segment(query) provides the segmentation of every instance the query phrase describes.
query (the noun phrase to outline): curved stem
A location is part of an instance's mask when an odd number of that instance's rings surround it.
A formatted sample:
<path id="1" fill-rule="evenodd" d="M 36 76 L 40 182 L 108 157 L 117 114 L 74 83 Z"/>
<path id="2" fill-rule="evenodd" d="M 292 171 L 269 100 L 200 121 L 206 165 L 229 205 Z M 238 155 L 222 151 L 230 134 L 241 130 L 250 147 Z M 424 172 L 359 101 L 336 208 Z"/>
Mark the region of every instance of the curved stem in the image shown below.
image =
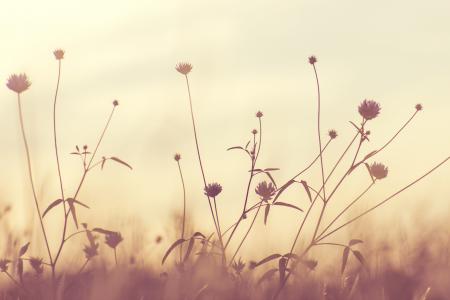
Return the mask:
<path id="1" fill-rule="evenodd" d="M 183 193 L 183 213 L 182 226 L 181 239 L 184 239 L 185 230 L 186 212 L 186 192 L 184 180 L 181 168 L 180 163 L 181 162 L 177 161 L 178 168 L 182 185 Z M 182 261 L 183 245 L 182 243 L 180 246 L 180 262 Z"/>
<path id="2" fill-rule="evenodd" d="M 28 173 L 31 186 L 35 204 L 38 215 L 41 228 L 44 238 L 49 258 L 50 263 L 54 263 L 52 257 L 47 236 L 43 222 L 41 213 L 35 188 L 31 164 L 31 158 L 28 144 L 25 132 L 24 125 L 22 109 L 20 94 L 17 94 L 18 104 L 19 116 L 22 135 L 26 153 L 27 161 Z"/>
<path id="3" fill-rule="evenodd" d="M 315 74 L 317 86 L 318 100 L 317 124 L 318 140 L 319 147 L 320 163 L 321 169 L 322 181 L 323 189 L 322 187 L 323 193 L 323 198 L 326 199 L 325 182 L 324 168 L 323 164 L 322 145 L 321 139 L 320 120 L 321 107 L 320 98 L 320 88 L 318 76 L 315 64 L 312 64 Z"/>

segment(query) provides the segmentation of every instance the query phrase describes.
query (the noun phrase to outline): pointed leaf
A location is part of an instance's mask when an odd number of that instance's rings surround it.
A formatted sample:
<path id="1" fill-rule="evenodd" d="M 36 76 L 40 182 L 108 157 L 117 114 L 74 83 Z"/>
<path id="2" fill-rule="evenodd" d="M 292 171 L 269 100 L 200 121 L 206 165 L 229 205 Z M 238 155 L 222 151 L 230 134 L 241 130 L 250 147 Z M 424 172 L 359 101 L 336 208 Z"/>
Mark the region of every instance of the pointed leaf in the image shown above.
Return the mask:
<path id="1" fill-rule="evenodd" d="M 361 243 L 363 243 L 363 241 L 359 239 L 354 239 L 350 240 L 348 245 L 351 246 Z"/>
<path id="2" fill-rule="evenodd" d="M 29 241 L 28 243 L 27 243 L 21 247 L 21 248 L 19 252 L 19 257 L 23 256 L 27 251 L 29 247 L 30 243 Z"/>
<path id="3" fill-rule="evenodd" d="M 360 252 L 356 250 L 352 250 L 352 251 L 354 255 L 359 261 L 364 267 L 366 265 L 365 260 L 363 256 Z"/>
<path id="4" fill-rule="evenodd" d="M 69 198 L 65 200 L 68 202 L 69 206 L 69 212 L 70 212 L 72 216 L 77 229 L 78 229 L 78 222 L 77 218 L 76 211 L 74 204 L 74 200 L 76 199 L 70 198 Z"/>
<path id="5" fill-rule="evenodd" d="M 195 240 L 194 238 L 191 238 L 189 241 L 188 247 L 183 260 L 185 263 L 189 257 L 193 248 Z"/>
<path id="6" fill-rule="evenodd" d="M 175 248 L 179 245 L 180 245 L 184 242 L 188 240 L 183 239 L 179 239 L 173 243 L 166 252 L 162 260 L 162 264 L 164 264 L 165 261 L 174 248 Z"/>
<path id="7" fill-rule="evenodd" d="M 106 162 L 106 158 L 104 157 L 102 157 L 101 170 L 103 170 L 105 162 Z"/>
<path id="8" fill-rule="evenodd" d="M 75 199 L 73 199 L 73 202 L 78 204 L 86 208 L 90 209 L 90 207 L 83 203 Z"/>
<path id="9" fill-rule="evenodd" d="M 273 201 L 274 204 L 276 201 L 287 188 L 294 183 L 295 183 L 295 180 L 289 180 L 288 182 L 281 187 L 278 191 L 278 192 Z"/>
<path id="10" fill-rule="evenodd" d="M 17 267 L 17 271 L 19 276 L 20 282 L 23 283 L 23 259 L 19 258 L 18 261 Z"/>
<path id="11" fill-rule="evenodd" d="M 279 261 L 279 276 L 280 284 L 283 284 L 285 277 L 286 267 L 287 259 L 283 257 L 281 257 Z"/>
<path id="12" fill-rule="evenodd" d="M 255 268 L 270 261 L 278 258 L 282 256 L 279 254 L 273 254 L 269 256 L 260 261 L 254 265 L 254 269 Z"/>
<path id="13" fill-rule="evenodd" d="M 274 179 L 270 173 L 271 172 L 264 172 L 269 178 L 274 185 L 276 189 L 277 185 Z"/>
<path id="14" fill-rule="evenodd" d="M 246 145 L 245 148 L 246 149 L 247 149 L 250 143 L 250 140 L 249 140 Z"/>
<path id="15" fill-rule="evenodd" d="M 303 186 L 307 194 L 310 201 L 311 202 L 313 201 L 312 198 L 309 187 L 306 181 L 302 180 L 300 182 Z"/>
<path id="16" fill-rule="evenodd" d="M 196 232 L 191 236 L 193 237 L 197 237 L 198 236 L 203 238 L 206 239 L 205 235 L 204 235 L 200 232 Z"/>
<path id="17" fill-rule="evenodd" d="M 347 263 L 350 249 L 349 247 L 345 247 L 343 251 L 342 263 L 341 270 L 341 274 L 343 274 Z"/>
<path id="18" fill-rule="evenodd" d="M 126 166 L 126 167 L 130 168 L 130 170 L 134 169 L 127 163 L 120 159 L 116 157 L 110 157 L 110 159 L 115 161 Z"/>
<path id="19" fill-rule="evenodd" d="M 278 168 L 265 168 L 264 171 L 267 172 L 281 170 Z"/>
<path id="20" fill-rule="evenodd" d="M 361 132 L 361 130 L 356 124 L 351 121 L 349 121 L 356 129 L 358 132 Z"/>
<path id="21" fill-rule="evenodd" d="M 50 210 L 58 205 L 64 201 L 62 199 L 58 199 L 54 201 L 46 208 L 47 209 L 43 212 L 42 217 L 43 219 L 45 216 Z"/>
<path id="22" fill-rule="evenodd" d="M 273 203 L 273 205 L 277 205 L 282 206 L 293 208 L 302 212 L 303 212 L 303 210 L 296 206 L 288 203 L 282 202 L 275 202 L 277 203 Z"/>
<path id="23" fill-rule="evenodd" d="M 116 232 L 108 230 L 101 228 L 93 228 L 92 231 L 107 235 L 113 234 L 117 233 Z"/>
<path id="24" fill-rule="evenodd" d="M 373 156 L 379 151 L 377 150 L 375 150 L 371 152 L 364 157 L 363 161 L 364 161 Z"/>
<path id="25" fill-rule="evenodd" d="M 267 204 L 265 208 L 264 223 L 266 226 L 268 216 L 270 211 L 270 204 Z"/>
<path id="26" fill-rule="evenodd" d="M 288 253 L 282 256 L 289 259 L 293 259 L 296 260 L 300 258 L 297 254 L 292 253 Z"/>

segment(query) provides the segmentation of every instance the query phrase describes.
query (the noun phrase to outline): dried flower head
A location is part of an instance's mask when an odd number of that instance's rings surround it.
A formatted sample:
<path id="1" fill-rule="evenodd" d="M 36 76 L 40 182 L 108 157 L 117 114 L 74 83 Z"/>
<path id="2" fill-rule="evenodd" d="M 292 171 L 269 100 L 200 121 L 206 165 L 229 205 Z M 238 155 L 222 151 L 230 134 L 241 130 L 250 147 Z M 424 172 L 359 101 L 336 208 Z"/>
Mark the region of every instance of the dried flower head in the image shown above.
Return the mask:
<path id="1" fill-rule="evenodd" d="M 421 111 L 423 108 L 422 104 L 419 103 L 418 105 L 417 103 L 415 107 L 417 111 Z"/>
<path id="2" fill-rule="evenodd" d="M 309 63 L 313 65 L 317 62 L 317 58 L 314 56 L 310 56 L 309 59 Z"/>
<path id="3" fill-rule="evenodd" d="M 7 272 L 8 268 L 8 265 L 11 261 L 7 259 L 1 259 L 0 262 L 0 272 Z"/>
<path id="4" fill-rule="evenodd" d="M 267 201 L 271 199 L 274 195 L 276 191 L 276 189 L 272 182 L 268 183 L 265 181 L 263 181 L 258 184 L 255 190 L 256 194 L 258 194 L 261 198 L 263 201 Z"/>
<path id="5" fill-rule="evenodd" d="M 234 270 L 238 275 L 241 274 L 245 267 L 245 264 L 241 259 L 240 257 L 239 259 L 236 263 L 236 261 L 233 262 L 232 267 Z"/>
<path id="6" fill-rule="evenodd" d="M 178 72 L 184 75 L 186 75 L 191 72 L 192 68 L 193 68 L 191 64 L 186 62 L 181 62 L 177 64 L 175 68 Z"/>
<path id="7" fill-rule="evenodd" d="M 256 117 L 259 118 L 263 117 L 263 113 L 260 111 L 259 110 L 256 114 Z"/>
<path id="8" fill-rule="evenodd" d="M 19 94 L 23 92 L 28 89 L 28 88 L 31 84 L 28 79 L 25 73 L 19 75 L 15 74 L 11 75 L 8 79 L 7 84 L 6 84 L 8 88 L 15 92 Z"/>
<path id="9" fill-rule="evenodd" d="M 205 195 L 206 195 L 213 198 L 217 196 L 217 195 L 221 193 L 222 189 L 221 185 L 217 183 L 210 183 L 212 184 L 208 184 L 204 189 Z"/>
<path id="10" fill-rule="evenodd" d="M 118 100 L 114 100 L 113 102 L 113 106 L 118 106 L 119 104 Z"/>
<path id="11" fill-rule="evenodd" d="M 38 274 L 42 274 L 43 272 L 43 260 L 42 258 L 32 257 L 29 260 L 29 262 L 31 266 L 35 271 Z"/>
<path id="12" fill-rule="evenodd" d="M 380 105 L 375 101 L 373 100 L 365 100 L 359 105 L 358 109 L 359 113 L 365 120 L 369 120 L 373 119 L 378 116 L 379 113 L 381 109 Z"/>
<path id="13" fill-rule="evenodd" d="M 374 162 L 370 167 L 370 171 L 371 175 L 377 179 L 381 179 L 385 178 L 388 174 L 388 168 L 381 163 L 378 163 Z"/>
<path id="14" fill-rule="evenodd" d="M 252 132 L 253 135 L 255 135 L 259 132 L 255 129 L 253 129 Z"/>
<path id="15" fill-rule="evenodd" d="M 328 134 L 331 139 L 335 139 L 338 135 L 336 131 L 337 130 L 332 129 L 328 131 Z"/>
<path id="16" fill-rule="evenodd" d="M 105 243 L 110 247 L 114 249 L 118 246 L 118 244 L 122 242 L 123 240 L 122 236 L 121 236 L 120 232 L 112 232 L 105 235 Z"/>
<path id="17" fill-rule="evenodd" d="M 65 54 L 64 50 L 60 49 L 55 49 L 57 50 L 53 51 L 53 53 L 56 59 L 59 60 L 60 60 L 64 58 L 64 54 Z"/>
<path id="18" fill-rule="evenodd" d="M 181 159 L 181 155 L 178 153 L 177 152 L 174 156 L 175 161 L 177 161 L 177 162 Z"/>
<path id="19" fill-rule="evenodd" d="M 88 260 L 98 255 L 98 249 L 99 245 L 98 243 L 94 243 L 96 244 L 86 245 L 83 250 L 85 252 L 85 256 Z"/>

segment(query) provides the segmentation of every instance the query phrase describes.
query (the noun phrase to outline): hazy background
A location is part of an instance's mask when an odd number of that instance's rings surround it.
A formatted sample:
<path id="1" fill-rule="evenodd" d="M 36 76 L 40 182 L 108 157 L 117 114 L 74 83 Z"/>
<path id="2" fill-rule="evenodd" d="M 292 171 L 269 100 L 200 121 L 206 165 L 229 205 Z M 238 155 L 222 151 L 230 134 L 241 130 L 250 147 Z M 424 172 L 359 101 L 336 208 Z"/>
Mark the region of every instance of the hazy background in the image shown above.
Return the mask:
<path id="1" fill-rule="evenodd" d="M 63 61 L 58 114 L 58 129 L 66 194 L 73 194 L 82 171 L 78 158 L 69 155 L 76 144 L 94 146 L 115 98 L 121 102 L 99 154 L 118 156 L 134 166 L 133 172 L 114 163 L 90 174 L 78 199 L 92 206 L 90 211 L 79 209 L 80 219 L 93 225 L 123 231 L 128 247 L 145 247 L 147 255 L 154 245 L 154 236 L 174 233 L 173 218 L 175 209 L 181 209 L 182 193 L 173 153 L 179 152 L 187 186 L 189 219 L 196 229 L 207 232 L 213 228 L 208 206 L 202 194 L 202 184 L 195 152 L 184 78 L 173 69 L 176 63 L 185 59 L 195 66 L 190 77 L 201 147 L 208 180 L 220 182 L 225 189 L 218 199 L 222 224 L 228 225 L 239 216 L 245 190 L 249 163 L 241 152 L 226 152 L 227 147 L 245 144 L 251 136 L 250 131 L 257 126 L 256 111 L 263 110 L 263 141 L 260 167 L 279 167 L 276 178 L 281 184 L 306 165 L 317 154 L 315 78 L 307 57 L 316 54 L 323 99 L 323 137 L 329 128 L 335 128 L 340 136 L 330 147 L 325 160 L 327 171 L 355 131 L 347 121 L 360 121 L 356 106 L 365 98 L 378 100 L 382 106 L 380 117 L 370 123 L 371 141 L 362 151 L 367 153 L 383 144 L 410 116 L 416 103 L 423 103 L 424 109 L 398 140 L 375 159 L 389 166 L 390 173 L 365 200 L 378 201 L 419 176 L 449 154 L 450 74 L 450 3 L 446 1 L 278 1 L 2 1 L 0 5 L 0 78 L 4 83 L 11 73 L 26 72 L 32 82 L 30 90 L 23 94 L 24 113 L 34 163 L 35 177 L 43 207 L 58 197 L 59 192 L 52 140 L 52 104 L 58 65 L 51 51 L 61 47 L 67 52 Z M 0 90 L 0 125 L 1 131 L 0 202 L 13 205 L 13 225 L 19 233 L 35 220 L 19 128 L 15 95 L 4 86 Z M 437 224 L 449 217 L 450 167 L 446 166 L 374 214 L 373 222 L 397 228 L 403 224 L 417 226 L 418 216 L 426 224 Z M 264 250 L 275 248 L 285 251 L 297 228 L 299 215 L 283 208 L 272 211 L 267 229 L 261 226 L 248 242 Z M 338 206 L 364 188 L 369 179 L 362 167 L 338 196 Z M 296 187 L 282 199 L 305 208 L 307 202 L 302 190 Z M 56 238 L 55 221 L 61 219 L 62 212 L 55 210 L 47 222 Z M 319 176 L 317 168 L 303 178 L 317 188 Z M 45 250 L 34 243 L 34 252 Z"/>

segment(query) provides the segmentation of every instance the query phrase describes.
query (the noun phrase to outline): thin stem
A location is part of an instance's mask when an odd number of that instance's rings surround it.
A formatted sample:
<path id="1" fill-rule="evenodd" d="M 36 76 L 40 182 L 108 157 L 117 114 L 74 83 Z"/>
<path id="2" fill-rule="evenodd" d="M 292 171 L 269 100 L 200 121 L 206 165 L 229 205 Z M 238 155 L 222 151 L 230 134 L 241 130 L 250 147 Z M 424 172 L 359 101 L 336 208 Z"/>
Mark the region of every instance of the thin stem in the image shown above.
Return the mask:
<path id="1" fill-rule="evenodd" d="M 21 289 L 22 289 L 27 293 L 29 292 L 15 279 L 14 278 L 8 271 L 3 272 L 8 276 L 11 281 Z"/>
<path id="2" fill-rule="evenodd" d="M 47 250 L 50 262 L 53 263 L 53 261 L 48 241 L 47 236 L 43 222 L 41 213 L 36 192 L 33 177 L 31 163 L 31 158 L 28 144 L 25 132 L 24 125 L 22 109 L 21 101 L 19 92 L 17 94 L 19 115 L 21 130 L 27 158 L 28 173 L 34 199 L 35 204 L 39 219 Z"/>
<path id="3" fill-rule="evenodd" d="M 116 267 L 117 267 L 118 263 L 117 256 L 117 252 L 115 247 L 114 249 L 114 255 Z"/>
<path id="4" fill-rule="evenodd" d="M 199 146 L 196 127 L 195 123 L 195 119 L 193 111 L 192 99 L 190 89 L 189 80 L 187 74 L 185 76 L 188 93 L 189 99 L 190 110 L 194 135 L 196 146 L 197 154 L 201 171 L 204 185 L 205 189 L 207 187 L 207 183 L 205 174 L 202 162 Z M 225 253 L 222 238 L 219 232 L 218 226 L 215 218 L 212 206 L 210 197 L 207 195 L 208 202 L 213 219 L 217 234 L 222 247 L 223 255 L 223 260 L 225 260 Z"/>
<path id="5" fill-rule="evenodd" d="M 185 230 L 186 210 L 186 192 L 184 180 L 181 168 L 180 163 L 181 162 L 177 161 L 178 168 L 182 185 L 183 193 L 183 215 L 182 226 L 181 239 L 184 239 Z M 183 245 L 182 243 L 180 246 L 180 262 L 182 261 Z"/>
<path id="6" fill-rule="evenodd" d="M 317 122 L 318 142 L 319 146 L 320 162 L 322 179 L 323 191 L 323 198 L 326 199 L 325 182 L 324 168 L 323 164 L 322 145 L 321 139 L 320 122 L 320 114 L 321 110 L 320 95 L 320 88 L 318 76 L 315 64 L 312 64 L 315 74 L 317 86 L 318 99 L 317 104 L 318 102 L 318 110 L 317 115 L 318 117 Z"/>
<path id="7" fill-rule="evenodd" d="M 319 239 L 336 221 L 351 207 L 364 195 L 372 188 L 375 183 L 375 181 L 372 181 L 370 185 L 357 197 L 340 212 L 318 236 Z"/>
<path id="8" fill-rule="evenodd" d="M 437 165 L 423 175 L 401 189 L 391 195 L 381 202 L 355 217 L 323 236 L 319 239 L 316 242 L 320 241 L 327 237 L 346 226 L 354 222 L 365 215 L 384 204 L 399 194 L 420 181 L 429 175 L 434 171 L 447 162 L 450 158 L 450 156 L 449 156 Z"/>

